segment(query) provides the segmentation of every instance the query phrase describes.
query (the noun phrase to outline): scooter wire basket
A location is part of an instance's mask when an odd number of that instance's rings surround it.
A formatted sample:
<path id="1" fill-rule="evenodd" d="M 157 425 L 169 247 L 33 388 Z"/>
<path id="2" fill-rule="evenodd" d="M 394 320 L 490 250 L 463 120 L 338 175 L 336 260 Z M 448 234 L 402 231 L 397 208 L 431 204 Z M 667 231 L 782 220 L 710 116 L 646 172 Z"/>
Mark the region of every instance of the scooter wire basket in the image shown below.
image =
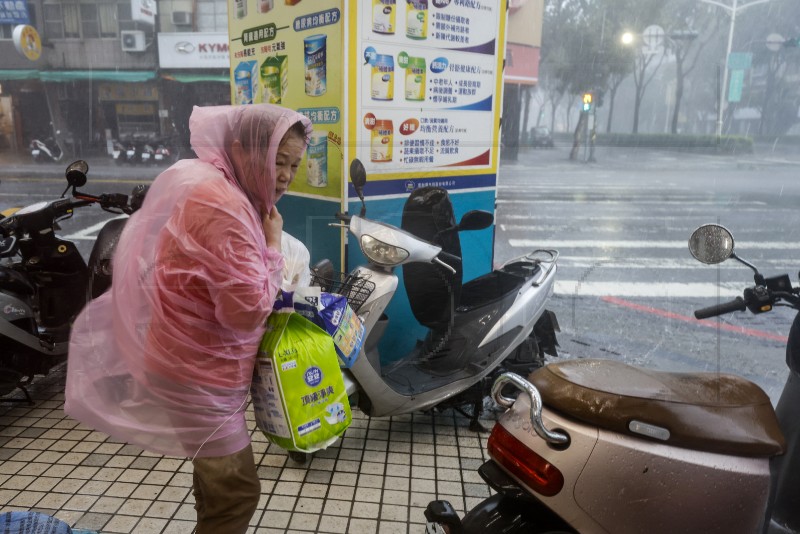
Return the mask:
<path id="1" fill-rule="evenodd" d="M 321 273 L 312 271 L 311 281 L 313 285 L 320 286 L 323 291 L 344 296 L 347 298 L 349 305 L 356 313 L 375 289 L 375 283 L 364 277 L 337 271 L 329 271 L 325 273 Z"/>

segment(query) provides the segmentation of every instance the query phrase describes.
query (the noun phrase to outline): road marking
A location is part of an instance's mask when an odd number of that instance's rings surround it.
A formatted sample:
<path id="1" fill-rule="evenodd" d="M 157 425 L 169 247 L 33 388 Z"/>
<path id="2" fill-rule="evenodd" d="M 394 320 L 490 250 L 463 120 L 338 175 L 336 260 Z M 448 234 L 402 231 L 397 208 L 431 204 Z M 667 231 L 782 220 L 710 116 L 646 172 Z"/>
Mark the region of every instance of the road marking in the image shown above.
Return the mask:
<path id="1" fill-rule="evenodd" d="M 111 220 L 126 218 L 129 217 L 126 215 L 122 215 L 103 221 L 72 234 L 63 237 L 63 239 L 72 240 L 97 240 L 97 233 Z"/>
<path id="2" fill-rule="evenodd" d="M 617 199 L 592 198 L 587 195 L 577 195 L 573 198 L 555 199 L 497 199 L 495 204 L 516 204 L 530 207 L 544 204 L 561 204 L 568 203 L 576 206 L 596 204 L 619 204 L 632 206 L 654 204 L 669 206 L 669 210 L 676 210 L 671 204 L 679 204 L 682 210 L 696 211 L 696 206 L 735 206 L 739 207 L 748 205 L 765 206 L 768 202 L 751 200 L 744 201 L 737 198 L 705 201 L 697 200 L 691 200 L 691 206 L 688 199 L 675 198 L 671 199 L 654 198 L 650 200 L 645 200 L 638 197 Z"/>
<path id="3" fill-rule="evenodd" d="M 749 272 L 747 267 L 735 261 L 726 262 L 715 266 L 703 264 L 692 258 L 683 259 L 655 258 L 620 258 L 581 256 L 567 256 L 561 255 L 558 260 L 559 268 L 603 268 L 626 269 L 681 269 L 702 270 L 711 273 L 718 269 L 731 270 L 743 270 Z M 759 268 L 768 265 L 780 268 L 795 264 L 796 259 L 773 259 L 758 259 Z"/>
<path id="4" fill-rule="evenodd" d="M 719 330 L 736 333 L 758 338 L 767 339 L 784 343 L 788 341 L 787 337 L 759 330 L 732 325 L 709 319 L 699 320 L 693 317 L 686 316 L 660 309 L 642 305 L 612 297 L 605 297 L 601 299 L 606 302 L 638 311 L 662 317 L 698 325 Z"/>
<path id="5" fill-rule="evenodd" d="M 630 240 L 607 241 L 599 240 L 542 240 L 520 239 L 509 239 L 508 244 L 514 248 L 535 249 L 539 248 L 563 250 L 577 248 L 606 249 L 635 249 L 640 248 L 653 249 L 688 249 L 688 240 L 674 241 L 660 241 L 654 240 L 650 241 Z M 737 242 L 737 249 L 748 250 L 796 250 L 800 247 L 800 243 L 792 242 L 772 242 L 758 241 L 756 242 Z"/>
<path id="6" fill-rule="evenodd" d="M 714 298 L 719 297 L 730 298 L 741 296 L 745 283 L 725 283 L 721 284 L 707 283 L 661 283 L 656 280 L 652 282 L 612 282 L 577 280 L 560 280 L 556 279 L 554 293 L 565 296 L 580 297 L 632 297 L 655 298 Z"/>
<path id="7" fill-rule="evenodd" d="M 0 193 L 0 196 L 5 197 L 16 197 L 23 198 L 27 199 L 28 197 L 45 198 L 53 198 L 56 196 L 52 194 L 23 193 Z"/>

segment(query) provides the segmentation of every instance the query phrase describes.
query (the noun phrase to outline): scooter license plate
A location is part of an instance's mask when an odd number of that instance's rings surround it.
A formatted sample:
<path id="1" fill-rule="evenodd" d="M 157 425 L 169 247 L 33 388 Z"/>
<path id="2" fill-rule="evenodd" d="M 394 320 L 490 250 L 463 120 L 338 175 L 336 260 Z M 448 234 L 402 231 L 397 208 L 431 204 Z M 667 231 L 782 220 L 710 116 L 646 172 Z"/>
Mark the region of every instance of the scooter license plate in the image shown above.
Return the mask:
<path id="1" fill-rule="evenodd" d="M 36 157 L 40 155 L 40 150 L 36 149 L 34 151 L 33 149 L 31 153 L 33 157 Z"/>
<path id="2" fill-rule="evenodd" d="M 135 153 L 136 152 L 132 150 L 128 150 L 126 153 L 128 157 L 133 157 Z"/>

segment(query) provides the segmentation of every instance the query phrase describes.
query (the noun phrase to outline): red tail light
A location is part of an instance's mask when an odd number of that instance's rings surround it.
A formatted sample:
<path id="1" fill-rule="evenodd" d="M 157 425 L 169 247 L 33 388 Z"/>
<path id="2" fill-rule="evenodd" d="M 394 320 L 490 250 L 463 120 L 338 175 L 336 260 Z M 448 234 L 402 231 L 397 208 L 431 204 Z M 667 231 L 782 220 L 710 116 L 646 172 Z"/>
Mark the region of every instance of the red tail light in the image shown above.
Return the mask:
<path id="1" fill-rule="evenodd" d="M 564 481 L 562 473 L 553 465 L 530 449 L 498 423 L 494 426 L 488 441 L 488 451 L 490 456 L 532 489 L 545 496 L 553 496 L 559 493 L 563 487 Z"/>

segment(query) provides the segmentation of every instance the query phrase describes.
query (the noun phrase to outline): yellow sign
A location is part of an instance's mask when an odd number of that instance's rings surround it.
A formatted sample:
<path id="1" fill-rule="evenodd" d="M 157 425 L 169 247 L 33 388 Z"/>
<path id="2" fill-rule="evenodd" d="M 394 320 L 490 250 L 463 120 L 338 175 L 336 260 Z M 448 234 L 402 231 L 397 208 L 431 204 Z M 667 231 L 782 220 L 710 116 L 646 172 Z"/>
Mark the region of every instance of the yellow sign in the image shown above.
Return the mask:
<path id="1" fill-rule="evenodd" d="M 41 57 L 42 47 L 40 36 L 34 27 L 27 25 L 19 25 L 14 28 L 12 36 L 14 44 L 19 53 L 31 61 L 36 61 Z"/>

